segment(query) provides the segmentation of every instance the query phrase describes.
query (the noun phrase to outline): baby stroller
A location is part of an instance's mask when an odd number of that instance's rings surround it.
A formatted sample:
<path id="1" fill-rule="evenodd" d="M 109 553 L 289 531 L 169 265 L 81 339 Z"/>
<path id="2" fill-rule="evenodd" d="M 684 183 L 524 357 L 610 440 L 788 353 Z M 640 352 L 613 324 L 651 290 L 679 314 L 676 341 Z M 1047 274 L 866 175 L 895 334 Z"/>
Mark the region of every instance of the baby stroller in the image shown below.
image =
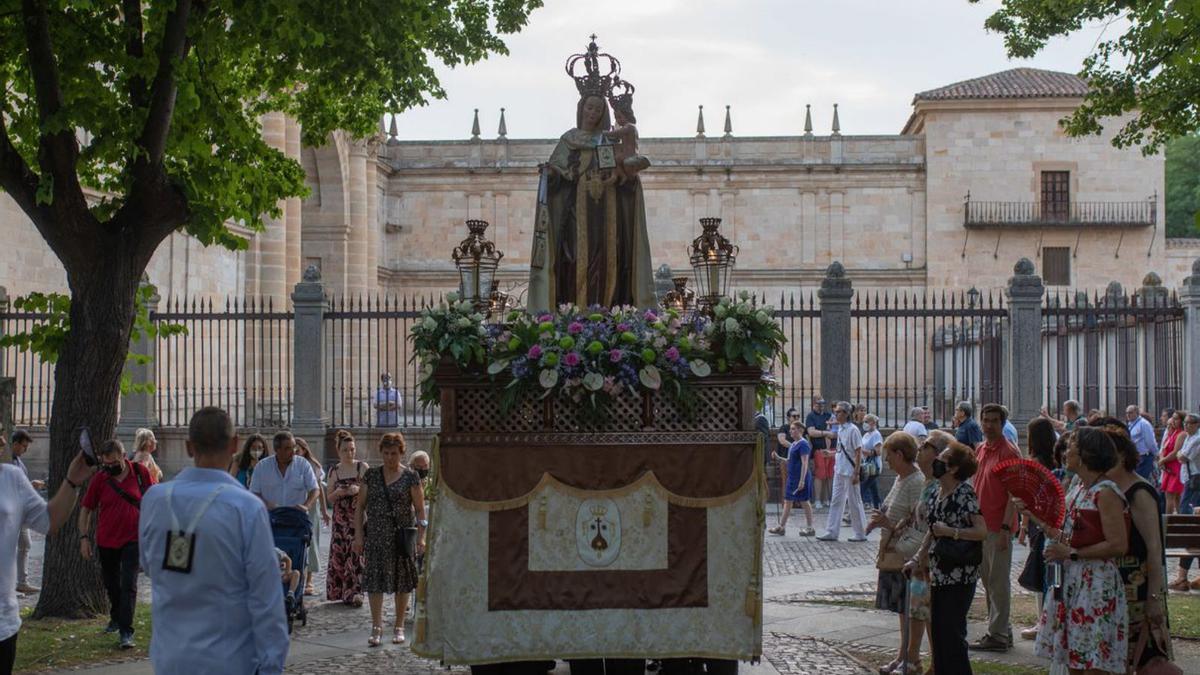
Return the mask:
<path id="1" fill-rule="evenodd" d="M 275 547 L 286 553 L 292 561 L 293 570 L 298 571 L 303 580 L 307 561 L 308 548 L 312 534 L 312 524 L 307 512 L 291 507 L 279 507 L 269 511 L 269 516 Z M 299 620 L 303 626 L 307 624 L 307 612 L 303 603 L 303 584 L 300 584 L 293 595 L 284 585 L 285 603 L 289 635 L 291 633 L 294 621 Z"/>

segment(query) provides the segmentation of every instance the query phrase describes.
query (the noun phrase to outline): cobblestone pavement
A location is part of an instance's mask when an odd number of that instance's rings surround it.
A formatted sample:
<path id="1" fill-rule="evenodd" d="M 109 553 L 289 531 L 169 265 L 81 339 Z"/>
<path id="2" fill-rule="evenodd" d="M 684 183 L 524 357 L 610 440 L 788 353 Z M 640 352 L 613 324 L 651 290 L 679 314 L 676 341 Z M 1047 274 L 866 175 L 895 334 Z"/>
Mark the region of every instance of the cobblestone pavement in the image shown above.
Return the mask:
<path id="1" fill-rule="evenodd" d="M 417 657 L 406 645 L 400 646 L 388 645 L 357 653 L 348 653 L 306 662 L 298 666 L 289 668 L 287 672 L 297 675 L 328 675 L 341 672 L 357 675 L 382 675 L 386 674 L 409 675 L 443 674 L 466 675 L 471 671 L 465 667 L 446 668 L 441 666 L 436 662 Z"/>
<path id="2" fill-rule="evenodd" d="M 832 643 L 819 639 L 772 632 L 764 637 L 764 658 L 782 675 L 863 675 L 871 672 L 841 649 Z"/>

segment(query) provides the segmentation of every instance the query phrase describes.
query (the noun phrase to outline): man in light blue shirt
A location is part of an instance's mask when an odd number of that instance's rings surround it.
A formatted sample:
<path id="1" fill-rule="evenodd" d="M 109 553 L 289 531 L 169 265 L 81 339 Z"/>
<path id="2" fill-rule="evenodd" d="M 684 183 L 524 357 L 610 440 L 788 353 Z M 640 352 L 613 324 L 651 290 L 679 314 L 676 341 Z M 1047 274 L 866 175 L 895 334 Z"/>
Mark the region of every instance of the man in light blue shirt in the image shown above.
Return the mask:
<path id="1" fill-rule="evenodd" d="M 295 441 L 291 432 L 281 431 L 273 437 L 274 454 L 259 461 L 255 468 L 249 487 L 250 491 L 261 498 L 269 510 L 281 507 L 294 507 L 307 513 L 318 497 L 318 483 L 311 464 L 305 460 L 295 461 Z"/>
<path id="2" fill-rule="evenodd" d="M 143 498 L 139 526 L 140 564 L 152 583 L 153 635 L 149 654 L 156 674 L 252 674 L 275 675 L 283 672 L 289 646 L 281 580 L 267 513 L 259 499 L 246 492 L 225 470 L 238 447 L 230 416 L 219 408 L 205 407 L 192 416 L 186 447 L 196 466 L 185 469 L 172 481 L 151 487 Z M 184 540 L 192 540 L 181 556 L 173 545 L 170 557 L 167 543 L 178 544 L 180 529 Z"/>
<path id="3" fill-rule="evenodd" d="M 1139 456 L 1139 461 L 1135 471 L 1145 479 L 1151 480 L 1155 465 L 1155 457 L 1157 453 L 1157 445 L 1152 424 L 1141 416 L 1139 406 L 1131 405 L 1126 408 L 1126 418 L 1131 439 L 1138 450 Z"/>
<path id="4" fill-rule="evenodd" d="M 1016 428 L 1011 421 L 1006 419 L 1002 429 L 1003 436 L 1015 447 L 1019 447 L 1018 438 L 1018 433 Z"/>

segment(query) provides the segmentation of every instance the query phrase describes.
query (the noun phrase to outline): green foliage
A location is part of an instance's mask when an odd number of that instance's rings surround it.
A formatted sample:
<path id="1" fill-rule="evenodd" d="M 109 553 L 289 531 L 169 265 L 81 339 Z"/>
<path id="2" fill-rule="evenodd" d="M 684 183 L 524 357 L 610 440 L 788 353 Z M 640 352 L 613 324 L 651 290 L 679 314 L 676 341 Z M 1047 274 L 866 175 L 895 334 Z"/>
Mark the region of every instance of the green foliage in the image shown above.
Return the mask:
<path id="1" fill-rule="evenodd" d="M 1171 140 L 1166 144 L 1165 165 L 1165 174 L 1167 237 L 1200 237 L 1200 138 L 1194 135 Z"/>
<path id="2" fill-rule="evenodd" d="M 262 231 L 264 215 L 278 216 L 280 199 L 306 193 L 303 168 L 262 139 L 261 115 L 278 110 L 299 119 L 305 143 L 320 146 L 338 128 L 363 138 L 374 134 L 385 112 L 401 111 L 445 95 L 430 63 L 435 60 L 451 65 L 471 63 L 506 49 L 498 35 L 518 31 L 541 0 L 368 0 L 361 2 L 329 2 L 325 0 L 211 0 L 192 3 L 187 25 L 187 53 L 175 65 L 175 93 L 163 163 L 168 180 L 186 195 L 188 217 L 179 225 L 204 243 L 244 249 L 247 242 L 226 227 L 232 221 Z M 75 128 L 82 141 L 75 169 L 82 184 L 103 196 L 90 207 L 97 220 L 104 224 L 139 188 L 133 160 L 147 152 L 140 141 L 151 113 L 150 99 L 171 12 L 184 3 L 173 0 L 143 0 L 140 24 L 123 13 L 121 0 L 46 0 L 45 4 L 63 104 L 57 112 L 42 122 L 38 107 L 44 103 L 27 49 L 22 2 L 0 0 L 0 112 L 15 149 L 36 174 L 39 170 L 39 147 L 44 135 Z M 37 201 L 45 205 L 53 199 L 54 179 L 47 171 L 38 177 Z"/>
<path id="3" fill-rule="evenodd" d="M 70 331 L 70 314 L 71 300 L 69 296 L 57 293 L 42 294 L 37 292 L 14 299 L 12 308 L 20 312 L 36 315 L 29 331 L 0 336 L 0 347 L 14 347 L 23 352 L 32 352 L 44 363 L 56 363 L 61 349 Z M 130 339 L 132 343 L 144 337 L 150 339 L 188 334 L 185 325 L 153 321 L 150 316 L 149 307 L 152 298 L 157 295 L 157 288 L 152 284 L 144 284 L 138 287 L 135 306 L 136 310 Z M 155 393 L 154 382 L 133 382 L 128 373 L 122 373 L 121 393 Z M 127 360 L 143 365 L 151 363 L 154 357 L 129 350 Z"/>
<path id="4" fill-rule="evenodd" d="M 1104 30 L 1092 53 L 1085 58 L 1080 74 L 1092 87 L 1082 106 L 1064 121 L 1069 134 L 1077 136 L 1101 133 L 1102 118 L 1135 113 L 1114 135 L 1113 144 L 1118 147 L 1141 145 L 1145 154 L 1157 153 L 1168 140 L 1200 131 L 1200 48 L 1200 1 L 1194 0 L 1081 0 L 1059 1 L 1035 0 L 1003 0 L 1001 7 L 986 20 L 986 28 L 1003 34 L 1009 56 L 1026 59 L 1038 53 L 1051 39 L 1088 27 Z"/>

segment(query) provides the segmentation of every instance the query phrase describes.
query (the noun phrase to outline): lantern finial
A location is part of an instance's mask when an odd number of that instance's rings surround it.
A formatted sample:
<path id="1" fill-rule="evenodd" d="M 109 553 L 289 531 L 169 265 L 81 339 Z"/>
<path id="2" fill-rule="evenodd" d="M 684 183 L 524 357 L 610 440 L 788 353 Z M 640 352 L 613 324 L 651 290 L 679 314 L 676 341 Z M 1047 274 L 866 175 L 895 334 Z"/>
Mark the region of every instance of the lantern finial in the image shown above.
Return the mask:
<path id="1" fill-rule="evenodd" d="M 694 270 L 696 282 L 696 297 L 701 308 L 708 311 L 727 295 L 730 273 L 735 264 L 739 248 L 719 233 L 721 218 L 700 218 L 702 234 L 694 240 L 689 248 L 690 262 Z"/>

